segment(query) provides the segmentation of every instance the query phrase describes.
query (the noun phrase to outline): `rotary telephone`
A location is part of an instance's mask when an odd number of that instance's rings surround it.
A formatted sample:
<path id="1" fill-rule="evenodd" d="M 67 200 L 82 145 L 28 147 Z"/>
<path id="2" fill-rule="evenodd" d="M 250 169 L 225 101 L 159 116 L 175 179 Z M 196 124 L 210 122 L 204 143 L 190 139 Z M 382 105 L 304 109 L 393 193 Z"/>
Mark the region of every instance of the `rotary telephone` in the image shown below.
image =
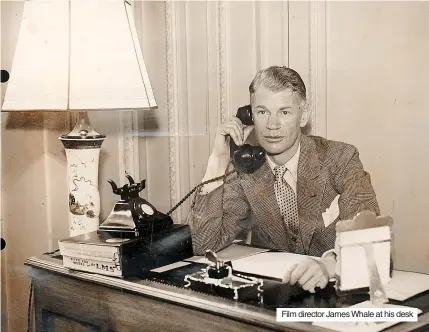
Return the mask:
<path id="1" fill-rule="evenodd" d="M 156 233 L 171 228 L 173 221 L 171 217 L 157 210 L 154 206 L 138 195 L 145 187 L 146 180 L 136 183 L 130 175 L 126 175 L 129 182 L 130 183 L 118 188 L 115 182 L 111 180 L 108 181 L 112 188 L 113 193 L 120 196 L 120 200 L 116 202 L 110 214 L 99 227 L 99 232 L 108 233 L 114 237 L 129 238 L 141 236 Z"/>

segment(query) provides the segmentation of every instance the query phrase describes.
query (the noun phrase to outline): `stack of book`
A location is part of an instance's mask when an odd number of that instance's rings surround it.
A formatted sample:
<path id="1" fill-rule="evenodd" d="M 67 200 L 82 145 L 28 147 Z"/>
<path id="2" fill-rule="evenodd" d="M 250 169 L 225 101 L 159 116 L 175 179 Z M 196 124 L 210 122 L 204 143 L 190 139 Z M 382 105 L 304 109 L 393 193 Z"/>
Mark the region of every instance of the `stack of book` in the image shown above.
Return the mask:
<path id="1" fill-rule="evenodd" d="M 58 241 L 60 252 L 63 258 L 63 265 L 70 269 L 118 277 L 142 276 L 152 269 L 173 263 L 193 256 L 192 245 L 189 226 L 185 225 L 175 225 L 170 229 L 144 237 L 138 237 L 127 239 L 115 238 L 107 233 L 99 232 L 93 232 L 72 237 Z"/>

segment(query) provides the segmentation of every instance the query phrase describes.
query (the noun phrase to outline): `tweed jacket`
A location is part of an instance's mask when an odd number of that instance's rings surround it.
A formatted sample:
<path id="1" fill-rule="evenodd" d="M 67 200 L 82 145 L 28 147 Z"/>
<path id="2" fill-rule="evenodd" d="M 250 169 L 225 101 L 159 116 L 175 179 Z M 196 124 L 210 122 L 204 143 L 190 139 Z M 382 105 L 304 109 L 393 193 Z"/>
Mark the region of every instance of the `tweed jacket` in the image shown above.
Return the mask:
<path id="1" fill-rule="evenodd" d="M 296 253 L 316 256 L 320 256 L 326 251 L 334 248 L 336 235 L 335 228 L 337 221 L 351 219 L 360 211 L 369 210 L 379 215 L 379 208 L 369 175 L 363 168 L 357 149 L 349 144 L 325 139 L 321 137 L 301 135 L 301 143 L 297 174 L 297 199 L 300 230 L 296 246 Z M 247 228 L 252 230 L 252 245 L 288 252 L 288 233 L 277 203 L 274 188 L 275 177 L 267 162 L 257 170 L 251 174 L 239 173 L 231 176 L 225 180 L 224 184 L 207 194 L 196 194 L 193 206 L 188 216 L 188 223 L 191 228 L 194 254 L 201 255 L 208 249 L 217 251 L 231 244 L 238 234 Z M 338 200 L 339 216 L 326 227 L 322 215 L 331 204 L 338 194 Z"/>

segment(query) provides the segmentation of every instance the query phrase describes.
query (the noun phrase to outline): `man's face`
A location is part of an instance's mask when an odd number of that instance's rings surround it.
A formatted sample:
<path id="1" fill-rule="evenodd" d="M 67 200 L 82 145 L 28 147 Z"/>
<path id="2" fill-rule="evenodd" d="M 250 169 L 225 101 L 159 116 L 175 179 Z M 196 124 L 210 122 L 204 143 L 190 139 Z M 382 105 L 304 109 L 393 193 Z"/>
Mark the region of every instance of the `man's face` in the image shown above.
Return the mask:
<path id="1" fill-rule="evenodd" d="M 261 147 L 269 154 L 275 155 L 283 153 L 293 146 L 300 134 L 300 128 L 305 126 L 308 120 L 308 112 L 306 108 L 298 95 L 294 94 L 289 89 L 277 92 L 273 92 L 261 85 L 253 95 L 251 107 L 252 106 L 253 119 L 255 127 L 254 129 L 256 138 Z"/>

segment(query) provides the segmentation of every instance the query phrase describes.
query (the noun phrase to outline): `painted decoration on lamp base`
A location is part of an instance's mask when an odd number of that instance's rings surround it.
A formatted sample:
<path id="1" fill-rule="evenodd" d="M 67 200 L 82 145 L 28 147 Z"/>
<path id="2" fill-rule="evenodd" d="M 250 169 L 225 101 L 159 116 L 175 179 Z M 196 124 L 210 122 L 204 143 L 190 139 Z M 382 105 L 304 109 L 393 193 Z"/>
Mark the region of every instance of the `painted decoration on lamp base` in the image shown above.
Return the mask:
<path id="1" fill-rule="evenodd" d="M 100 204 L 100 196 L 98 188 L 98 175 L 100 148 L 104 139 L 61 139 L 64 145 L 66 153 L 68 169 L 69 215 L 69 226 L 70 236 L 75 236 L 86 233 L 92 232 L 97 230 L 99 226 Z"/>

